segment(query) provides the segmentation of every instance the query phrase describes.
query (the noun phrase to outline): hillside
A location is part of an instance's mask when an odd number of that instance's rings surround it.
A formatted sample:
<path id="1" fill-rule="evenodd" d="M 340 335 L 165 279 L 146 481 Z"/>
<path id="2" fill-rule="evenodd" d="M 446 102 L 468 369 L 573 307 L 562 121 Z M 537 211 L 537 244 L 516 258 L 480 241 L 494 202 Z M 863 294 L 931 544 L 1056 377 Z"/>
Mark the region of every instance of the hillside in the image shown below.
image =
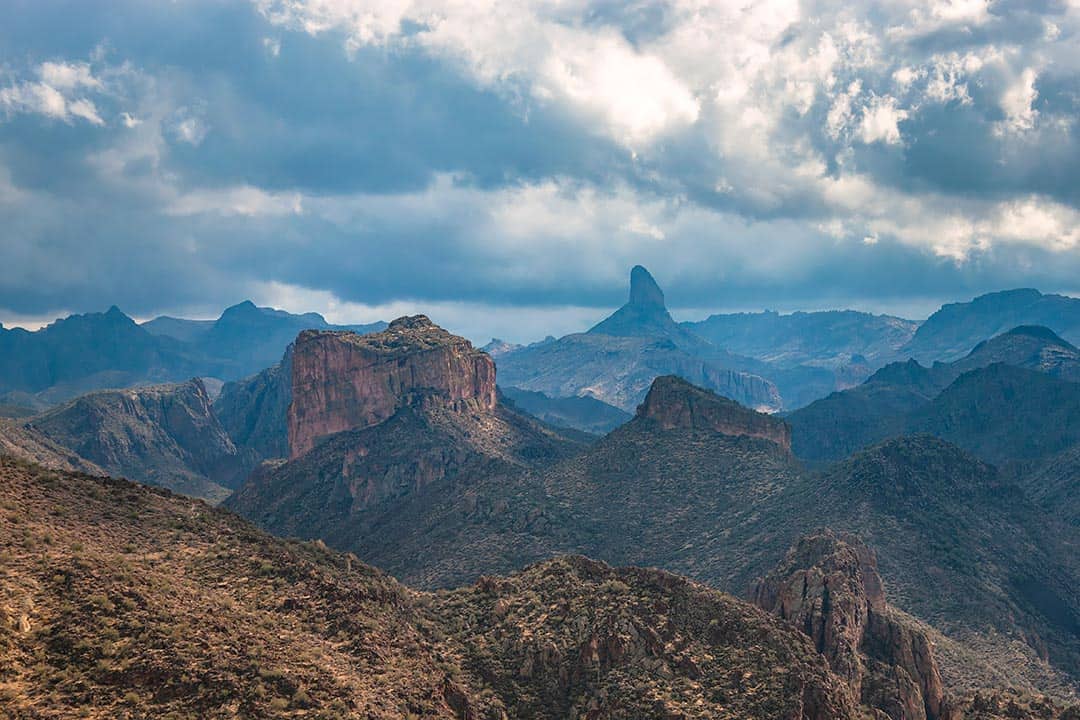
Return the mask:
<path id="1" fill-rule="evenodd" d="M 67 448 L 56 443 L 40 432 L 12 420 L 0 419 L 0 455 L 8 456 L 29 462 L 35 463 L 52 470 L 65 470 L 88 473 L 94 475 L 106 475 L 105 471 L 92 462 L 81 457 Z"/>
<path id="2" fill-rule="evenodd" d="M 423 493 L 397 493 L 375 513 L 349 513 L 349 496 L 359 486 L 333 482 L 341 461 L 328 461 L 322 486 L 304 480 L 318 473 L 303 471 L 275 476 L 281 493 L 300 485 L 312 490 L 309 505 L 281 504 L 268 516 L 252 514 L 252 518 L 280 531 L 315 537 L 360 554 L 408 582 L 424 587 L 446 587 L 562 553 L 582 553 L 611 563 L 663 567 L 736 594 L 744 594 L 756 578 L 768 572 L 799 537 L 824 527 L 861 534 L 875 548 L 895 606 L 942 630 L 952 650 L 942 663 L 950 687 L 971 689 L 987 678 L 1005 678 L 1018 687 L 1069 697 L 1080 676 L 1080 608 L 1072 588 L 1080 579 L 1073 551 L 1076 539 L 988 466 L 951 445 L 930 437 L 900 439 L 876 446 L 821 474 L 807 473 L 781 444 L 718 425 L 663 422 L 664 417 L 687 417 L 677 411 L 639 415 L 582 452 L 546 467 L 526 468 L 462 463 L 451 476 L 426 485 Z M 409 426 L 404 415 L 363 432 L 414 438 L 422 459 L 430 454 L 420 425 Z M 327 443 L 328 458 L 351 445 L 367 449 L 361 467 L 399 467 L 404 460 L 342 435 L 340 450 Z M 308 519 L 298 528 L 297 515 Z"/>
<path id="3" fill-rule="evenodd" d="M 924 362 L 957 360 L 967 354 L 980 342 L 1017 326 L 1030 325 L 1045 326 L 1073 344 L 1080 342 L 1080 299 L 1059 295 L 1041 293 L 1033 289 L 1016 289 L 982 295 L 968 302 L 946 304 L 926 320 L 918 329 L 910 341 L 901 351 L 902 356 L 910 356 Z"/>
<path id="4" fill-rule="evenodd" d="M 841 459 L 857 449 L 889 437 L 922 432 L 931 433 L 955 443 L 995 464 L 1042 459 L 1079 440 L 1072 418 L 1079 413 L 1080 385 L 1070 381 L 1080 376 L 1080 351 L 1046 328 L 1018 327 L 980 344 L 961 360 L 924 367 L 915 360 L 887 365 L 861 385 L 823 398 L 786 416 L 793 429 L 793 445 L 797 456 L 812 463 Z"/>
<path id="5" fill-rule="evenodd" d="M 109 474 L 163 487 L 189 495 L 219 501 L 241 482 L 253 464 L 253 458 L 237 450 L 212 411 L 210 401 L 202 382 L 196 379 L 182 384 L 141 387 L 133 389 L 100 391 L 88 394 L 32 419 L 28 427 L 102 468 Z"/>
<path id="6" fill-rule="evenodd" d="M 320 544 L 281 541 L 261 533 L 229 513 L 161 491 L 110 480 L 44 470 L 0 458 L 0 700 L 14 717 L 145 717 L 538 718 L 718 718 L 779 717 L 812 720 L 857 718 L 850 691 L 828 668 L 807 636 L 733 598 L 660 571 L 613 569 L 579 557 L 549 561 L 509 578 L 486 578 L 474 586 L 432 595 L 416 593 L 351 557 L 330 552 Z"/>

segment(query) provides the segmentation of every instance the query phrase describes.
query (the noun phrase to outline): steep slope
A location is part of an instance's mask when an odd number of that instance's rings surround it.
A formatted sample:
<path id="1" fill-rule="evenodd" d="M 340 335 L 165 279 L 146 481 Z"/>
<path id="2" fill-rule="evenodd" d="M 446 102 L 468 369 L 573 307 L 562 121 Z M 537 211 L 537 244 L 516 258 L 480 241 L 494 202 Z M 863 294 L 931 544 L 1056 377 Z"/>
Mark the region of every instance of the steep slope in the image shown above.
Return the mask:
<path id="1" fill-rule="evenodd" d="M 1058 517 L 1075 527 L 1080 527 L 1080 443 L 1052 456 L 1032 470 L 1022 476 L 1021 483 L 1030 496 L 1049 513 Z"/>
<path id="2" fill-rule="evenodd" d="M 349 556 L 331 553 L 322 545 L 273 539 L 226 512 L 161 491 L 112 480 L 53 473 L 0 458 L 0 701 L 13 717 L 240 717 L 433 718 L 640 719 L 774 717 L 795 720 L 853 720 L 858 716 L 848 690 L 802 633 L 734 598 L 660 571 L 615 569 L 583 558 L 554 559 L 509 578 L 486 578 L 474 586 L 435 595 L 416 593 Z"/>
<path id="3" fill-rule="evenodd" d="M 665 306 L 663 293 L 646 269 L 637 265 L 631 271 L 629 301 L 612 315 L 588 331 L 506 352 L 499 356 L 500 379 L 505 385 L 542 393 L 552 398 L 590 396 L 631 413 L 642 399 L 656 376 L 674 374 L 753 408 L 775 411 L 782 407 L 782 399 L 774 383 L 736 366 L 741 364 L 760 365 L 746 358 L 734 358 L 682 328 L 672 319 Z"/>
<path id="4" fill-rule="evenodd" d="M 575 429 L 585 432 L 601 435 L 607 433 L 629 420 L 632 416 L 627 412 L 589 396 L 551 398 L 539 392 L 523 390 L 512 386 L 499 388 L 504 398 L 510 401 L 516 407 L 551 425 Z"/>
<path id="5" fill-rule="evenodd" d="M 249 451 L 260 459 L 288 457 L 288 408 L 291 400 L 292 346 L 291 343 L 279 363 L 247 378 L 226 383 L 213 403 L 213 410 L 232 441 L 239 449 Z"/>
<path id="6" fill-rule="evenodd" d="M 463 414 L 491 412 L 496 406 L 495 364 L 488 355 L 475 349 L 468 340 L 453 335 L 430 321 L 425 315 L 398 318 L 383 332 L 365 336 L 350 332 L 304 331 L 296 339 L 292 365 L 292 399 L 288 414 L 290 458 L 296 458 L 310 450 L 320 438 L 346 430 L 368 427 L 387 420 L 400 409 L 429 396 L 436 402 Z"/>
<path id="7" fill-rule="evenodd" d="M 103 468 L 110 474 L 165 487 L 190 495 L 220 501 L 240 482 L 251 466 L 251 461 L 237 450 L 213 413 L 208 396 L 201 382 L 196 379 L 183 384 L 142 387 L 134 389 L 102 391 L 85 395 L 33 419 L 28 425 L 54 442 Z"/>
<path id="8" fill-rule="evenodd" d="M 92 462 L 81 457 L 67 448 L 56 443 L 40 432 L 11 420 L 0 419 L 0 454 L 25 461 L 35 463 L 52 470 L 67 470 L 105 476 L 106 472 Z"/>
<path id="9" fill-rule="evenodd" d="M 408 582 L 428 587 L 457 585 L 489 572 L 502 572 L 561 553 L 582 553 L 616 564 L 656 566 L 686 574 L 738 592 L 767 567 L 750 565 L 751 555 L 767 565 L 777 561 L 792 538 L 785 538 L 769 558 L 761 558 L 757 505 L 797 480 L 801 469 L 782 443 L 788 438 L 783 421 L 754 412 L 672 377 L 658 378 L 636 417 L 583 451 L 545 467 L 521 470 L 457 472 L 455 481 L 432 485 L 424 496 L 402 497 L 374 521 L 361 544 L 346 545 Z"/>
<path id="10" fill-rule="evenodd" d="M 979 296 L 969 302 L 944 305 L 921 325 L 911 340 L 902 350 L 902 355 L 914 357 L 924 363 L 936 360 L 951 361 L 964 356 L 981 341 L 1015 327 L 1023 325 L 1038 325 L 1047 327 L 1070 342 L 1080 342 L 1080 299 L 1050 294 L 1045 295 L 1034 289 L 1016 289 Z"/>
<path id="11" fill-rule="evenodd" d="M 1061 381 L 1042 373 L 1002 364 L 995 364 L 962 375 L 928 404 L 913 411 L 904 421 L 906 431 L 930 433 L 954 443 L 987 461 L 999 464 L 1036 460 L 1047 457 L 1080 442 L 1080 384 Z"/>
<path id="12" fill-rule="evenodd" d="M 682 327 L 722 348 L 783 367 L 809 364 L 833 368 L 840 368 L 860 361 L 872 367 L 877 367 L 895 358 L 900 348 L 910 341 L 918 326 L 916 322 L 886 315 L 876 315 L 850 310 L 780 314 L 775 312 L 723 314 L 712 315 L 703 321 L 681 323 Z"/>
<path id="13" fill-rule="evenodd" d="M 228 506 L 276 533 L 324 539 L 338 547 L 356 550 L 376 562 L 384 559 L 371 546 L 394 534 L 381 528 L 381 523 L 404 523 L 399 505 L 413 495 L 423 501 L 441 492 L 459 493 L 457 488 L 486 479 L 519 475 L 528 469 L 553 463 L 581 450 L 585 446 L 576 433 L 560 431 L 497 401 L 494 362 L 464 339 L 447 332 L 422 316 L 397 319 L 383 332 L 366 336 L 335 332 L 305 332 L 297 339 L 292 358 L 292 400 L 289 413 L 290 461 L 265 464 L 228 501 Z"/>
<path id="14" fill-rule="evenodd" d="M 952 363 L 936 363 L 928 369 L 914 360 L 887 365 L 860 386 L 830 395 L 790 414 L 796 455 L 812 463 L 838 459 L 881 439 L 907 433 L 927 432 L 943 437 L 994 463 L 1043 458 L 1073 442 L 1073 432 L 1070 424 L 1079 384 L 1061 381 L 1080 377 L 1080 351 L 1044 327 L 1017 327 L 980 344 L 965 357 Z"/>
<path id="15" fill-rule="evenodd" d="M 773 512 L 785 517 L 800 512 L 812 516 L 818 525 L 857 534 L 874 548 L 895 605 L 944 632 L 947 637 L 979 649 L 980 658 L 1019 686 L 1076 689 L 1080 675 L 1080 597 L 1074 592 L 1080 581 L 1075 535 L 1033 505 L 1019 488 L 1009 483 L 991 466 L 981 463 L 957 447 L 928 436 L 895 439 L 868 449 L 818 475 L 810 475 L 789 490 Z M 965 684 L 963 669 L 947 668 L 959 684 Z"/>
<path id="16" fill-rule="evenodd" d="M 808 634 L 835 672 L 846 680 L 861 703 L 896 720 L 915 718 L 942 720 L 959 717 L 958 707 L 947 699 L 930 638 L 919 626 L 887 604 L 874 553 L 855 536 L 828 532 L 803 538 L 787 555 L 782 563 L 757 585 L 753 593 L 754 604 L 785 619 Z"/>

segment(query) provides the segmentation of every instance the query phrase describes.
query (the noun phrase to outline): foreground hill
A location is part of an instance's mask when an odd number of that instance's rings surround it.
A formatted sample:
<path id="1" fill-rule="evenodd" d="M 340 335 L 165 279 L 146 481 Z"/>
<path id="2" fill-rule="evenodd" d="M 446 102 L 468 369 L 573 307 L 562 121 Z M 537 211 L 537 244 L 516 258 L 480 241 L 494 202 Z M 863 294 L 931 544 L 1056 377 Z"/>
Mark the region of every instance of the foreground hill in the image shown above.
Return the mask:
<path id="1" fill-rule="evenodd" d="M 508 718 L 781 718 L 823 720 L 859 717 L 850 688 L 830 671 L 810 639 L 792 627 L 726 595 L 659 571 L 616 569 L 578 557 L 549 561 L 506 579 L 488 578 L 471 587 L 435 595 L 416 593 L 349 556 L 328 552 L 323 545 L 275 540 L 226 512 L 163 491 L 0 460 L 0 697 L 11 717 L 187 717 Z"/>
<path id="2" fill-rule="evenodd" d="M 220 502 L 245 477 L 254 460 L 237 450 L 212 411 L 210 400 L 201 380 L 195 379 L 186 383 L 94 392 L 83 396 L 30 420 L 27 427 L 114 475 L 168 488 L 190 495 Z"/>

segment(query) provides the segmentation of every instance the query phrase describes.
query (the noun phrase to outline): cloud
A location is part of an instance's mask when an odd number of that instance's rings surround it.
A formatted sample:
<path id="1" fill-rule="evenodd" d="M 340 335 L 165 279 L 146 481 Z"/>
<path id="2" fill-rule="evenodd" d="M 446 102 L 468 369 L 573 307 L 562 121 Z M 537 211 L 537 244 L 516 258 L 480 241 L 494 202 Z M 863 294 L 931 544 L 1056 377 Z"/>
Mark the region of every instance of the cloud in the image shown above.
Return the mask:
<path id="1" fill-rule="evenodd" d="M 897 0 L 870 4 L 785 0 L 733 3 L 674 0 L 487 3 L 452 0 L 257 0 L 250 5 L 199 0 L 150 6 L 135 0 L 91 0 L 71 6 L 64 33 L 55 33 L 55 12 L 30 7 L 0 29 L 0 222 L 6 229 L 1 249 L 0 314 L 36 317 L 51 310 L 96 309 L 116 302 L 140 316 L 182 308 L 209 314 L 248 295 L 348 314 L 438 307 L 482 336 L 482 318 L 523 316 L 522 332 L 569 326 L 623 300 L 627 267 L 642 261 L 662 279 L 674 304 L 685 307 L 819 306 L 852 301 L 901 308 L 905 298 L 955 298 L 1012 284 L 1069 290 L 1076 274 L 1080 155 L 1075 119 L 1080 95 L 1080 6 L 1049 3 Z"/>
<path id="2" fill-rule="evenodd" d="M 54 119 L 71 123 L 76 117 L 94 125 L 105 125 L 99 113 L 92 100 L 85 97 L 74 97 L 75 93 L 84 89 L 96 89 L 101 87 L 101 82 L 91 74 L 89 66 L 83 63 L 43 62 L 35 70 L 41 80 L 17 82 L 6 87 L 0 87 L 0 107 L 10 115 L 18 113 L 35 113 Z"/>

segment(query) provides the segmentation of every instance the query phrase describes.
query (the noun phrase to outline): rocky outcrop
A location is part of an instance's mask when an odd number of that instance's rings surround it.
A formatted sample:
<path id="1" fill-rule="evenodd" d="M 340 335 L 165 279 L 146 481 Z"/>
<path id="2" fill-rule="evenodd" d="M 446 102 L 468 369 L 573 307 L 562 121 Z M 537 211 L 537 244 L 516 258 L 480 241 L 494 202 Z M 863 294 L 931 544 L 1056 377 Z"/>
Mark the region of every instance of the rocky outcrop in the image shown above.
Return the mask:
<path id="1" fill-rule="evenodd" d="M 683 428 L 709 430 L 727 435 L 755 437 L 772 441 L 787 450 L 791 449 L 791 434 L 789 426 L 781 419 L 746 408 L 738 403 L 693 385 L 679 377 L 669 376 L 656 377 L 643 403 L 638 407 L 637 416 L 654 420 L 662 429 Z"/>
<path id="2" fill-rule="evenodd" d="M 165 487 L 182 493 L 219 501 L 241 482 L 250 466 L 232 442 L 213 413 L 209 397 L 201 381 L 195 378 L 185 383 L 89 393 L 34 419 L 27 426 L 103 468 L 110 474 Z"/>
<path id="3" fill-rule="evenodd" d="M 894 720 L 934 720 L 958 718 L 946 700 L 931 641 L 923 631 L 890 607 L 886 601 L 874 554 L 856 536 L 827 532 L 801 539 L 775 571 L 757 584 L 753 594 L 754 604 L 791 622 L 809 635 L 835 672 L 847 681 L 859 702 Z"/>
<path id="4" fill-rule="evenodd" d="M 297 337 L 292 366 L 292 402 L 289 408 L 288 423 L 290 457 L 296 458 L 310 450 L 320 438 L 340 432 L 368 427 L 385 421 L 406 405 L 420 401 L 430 401 L 460 411 L 492 411 L 496 403 L 495 364 L 489 356 L 473 347 L 468 340 L 451 334 L 433 323 L 424 315 L 396 319 L 385 331 L 370 335 L 360 335 L 349 332 L 304 331 Z"/>
<path id="5" fill-rule="evenodd" d="M 628 303 L 588 331 L 545 341 L 502 353 L 498 358 L 500 376 L 505 385 L 542 393 L 551 398 L 588 396 L 631 413 L 643 400 L 653 380 L 659 376 L 673 374 L 753 408 L 766 411 L 779 411 L 784 402 L 775 383 L 758 374 L 765 364 L 746 358 L 737 358 L 681 327 L 672 318 L 665 306 L 663 292 L 645 268 L 636 265 L 631 272 Z"/>

